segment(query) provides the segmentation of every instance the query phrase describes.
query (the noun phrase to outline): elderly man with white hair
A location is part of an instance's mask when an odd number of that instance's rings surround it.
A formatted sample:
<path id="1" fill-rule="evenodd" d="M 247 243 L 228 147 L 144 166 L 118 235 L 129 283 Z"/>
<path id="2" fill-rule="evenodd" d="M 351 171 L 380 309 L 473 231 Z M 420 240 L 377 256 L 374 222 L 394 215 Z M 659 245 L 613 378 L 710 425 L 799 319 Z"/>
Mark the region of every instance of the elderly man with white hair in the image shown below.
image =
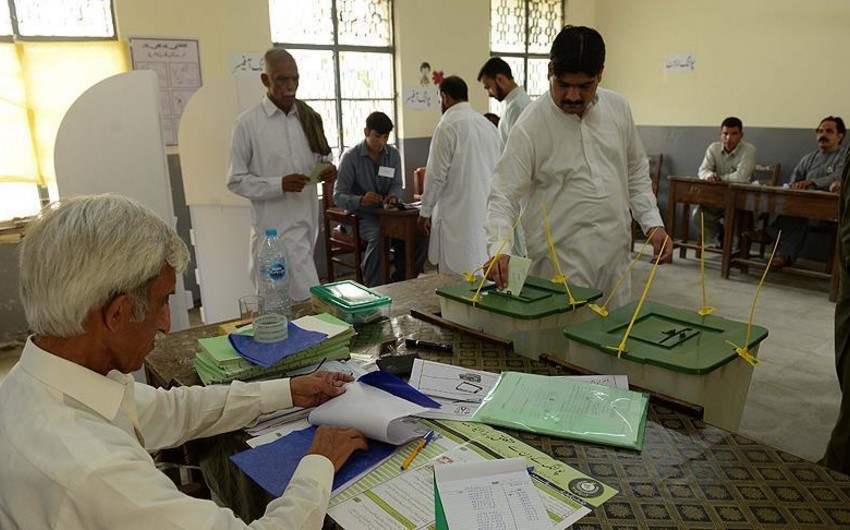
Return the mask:
<path id="1" fill-rule="evenodd" d="M 293 406 L 312 407 L 343 392 L 342 385 L 351 377 L 323 372 L 290 379 L 223 386 L 176 388 L 166 391 L 135 382 L 127 374 L 139 369 L 158 335 L 169 331 L 169 296 L 174 293 L 175 279 L 188 263 L 187 249 L 174 230 L 144 206 L 118 195 L 72 197 L 48 208 L 29 227 L 20 250 L 20 294 L 33 335 L 27 341 L 21 358 L 0 387 L 0 528 L 127 529 L 268 528 L 317 529 L 322 527 L 334 474 L 354 450 L 367 448 L 362 434 L 352 429 L 321 428 L 284 494 L 270 503 L 264 516 L 249 526 L 212 502 L 184 496 L 156 467 L 148 451 L 177 446 L 192 438 L 204 437 L 241 428 L 264 413 Z"/>

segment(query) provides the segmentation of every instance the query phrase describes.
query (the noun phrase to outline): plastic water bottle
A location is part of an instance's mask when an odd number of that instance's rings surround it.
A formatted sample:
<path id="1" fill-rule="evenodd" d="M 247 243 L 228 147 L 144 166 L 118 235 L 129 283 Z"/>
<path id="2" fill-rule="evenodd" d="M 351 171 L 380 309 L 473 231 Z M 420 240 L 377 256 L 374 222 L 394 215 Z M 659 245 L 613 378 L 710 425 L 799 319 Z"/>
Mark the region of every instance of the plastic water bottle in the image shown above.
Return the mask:
<path id="1" fill-rule="evenodd" d="M 283 240 L 278 237 L 277 229 L 266 229 L 265 238 L 256 256 L 257 266 L 257 278 L 258 294 L 262 297 L 264 305 L 262 313 L 276 313 L 291 318 L 290 275 L 288 255 Z"/>

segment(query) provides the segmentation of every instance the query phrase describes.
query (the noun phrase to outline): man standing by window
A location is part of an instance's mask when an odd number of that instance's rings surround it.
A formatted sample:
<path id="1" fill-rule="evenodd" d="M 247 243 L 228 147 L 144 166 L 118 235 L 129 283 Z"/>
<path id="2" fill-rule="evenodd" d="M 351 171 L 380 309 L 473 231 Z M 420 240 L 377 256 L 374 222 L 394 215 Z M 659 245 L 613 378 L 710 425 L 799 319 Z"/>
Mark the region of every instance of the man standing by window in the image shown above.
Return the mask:
<path id="1" fill-rule="evenodd" d="M 514 81 L 510 65 L 500 57 L 491 57 L 482 67 L 478 75 L 478 79 L 483 85 L 489 96 L 504 103 L 498 125 L 503 145 L 506 143 L 510 130 L 519 118 L 524 109 L 530 104 L 531 100 L 523 88 Z"/>
<path id="2" fill-rule="evenodd" d="M 283 48 L 271 48 L 265 54 L 261 79 L 267 91 L 261 102 L 239 116 L 233 133 L 230 169 L 227 184 L 229 190 L 251 201 L 252 211 L 251 249 L 249 260 L 252 280 L 256 282 L 256 264 L 254 260 L 266 229 L 276 228 L 290 255 L 291 286 L 290 291 L 292 301 L 306 300 L 310 295 L 309 288 L 320 283 L 313 256 L 319 228 L 319 209 L 317 187 L 307 176 L 318 162 L 330 162 L 331 151 L 324 133 L 321 117 L 309 105 L 295 98 L 299 83 L 298 67 L 293 57 Z M 333 180 L 336 176 L 336 167 L 330 165 L 319 174 L 319 180 Z"/>

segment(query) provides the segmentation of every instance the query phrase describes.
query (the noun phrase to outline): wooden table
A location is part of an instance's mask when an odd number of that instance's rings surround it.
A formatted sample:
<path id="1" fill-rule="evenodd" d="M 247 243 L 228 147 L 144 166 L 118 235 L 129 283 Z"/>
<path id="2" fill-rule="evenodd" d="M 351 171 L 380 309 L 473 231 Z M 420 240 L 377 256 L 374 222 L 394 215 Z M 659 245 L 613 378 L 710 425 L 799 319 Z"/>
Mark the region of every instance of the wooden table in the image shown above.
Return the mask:
<path id="1" fill-rule="evenodd" d="M 680 258 L 685 258 L 687 249 L 699 250 L 702 246 L 698 243 L 689 243 L 690 207 L 693 205 L 724 209 L 727 205 L 727 191 L 728 183 L 724 182 L 713 183 L 693 177 L 675 176 L 669 176 L 668 207 L 668 232 L 673 241 L 674 249 L 677 245 L 680 250 Z M 682 220 L 682 238 L 676 239 L 676 222 L 677 206 L 681 203 L 683 207 Z M 705 248 L 710 252 L 722 252 L 718 249 Z M 725 233 L 731 233 L 727 229 Z"/>
<path id="2" fill-rule="evenodd" d="M 725 231 L 723 256 L 721 272 L 723 278 L 728 278 L 731 265 L 765 267 L 765 262 L 749 259 L 748 250 L 744 248 L 741 256 L 733 256 L 731 252 L 733 228 L 741 217 L 741 212 L 762 212 L 775 215 L 784 215 L 836 223 L 839 215 L 839 194 L 821 191 L 801 190 L 736 183 L 728 185 L 728 198 L 725 215 L 729 229 Z M 829 279 L 831 283 L 829 299 L 834 302 L 837 296 L 838 282 L 837 252 L 833 252 L 832 262 L 827 264 L 827 272 L 815 271 L 793 267 L 783 267 L 783 271 L 819 278 Z"/>
<path id="3" fill-rule="evenodd" d="M 656 402 L 651 402 L 642 453 L 633 451 L 504 429 L 508 434 L 618 489 L 620 493 L 573 526 L 577 529 L 714 529 L 718 528 L 757 529 L 811 528 L 821 530 L 850 527 L 850 478 L 784 452 L 712 426 Z M 558 367 L 517 355 L 504 345 L 489 344 L 460 332 L 441 328 L 405 315 L 411 307 L 430 312 L 440 307 L 433 288 L 459 279 L 445 274 L 383 286 L 377 289 L 393 297 L 393 318 L 359 328 L 351 350 L 366 356 L 377 353 L 377 345 L 386 340 L 413 337 L 453 345 L 453 353 L 417 351 L 423 358 L 497 373 L 508 370 L 548 375 L 562 375 Z M 211 487 L 222 501 L 248 522 L 261 515 L 270 497 L 232 465 L 226 457 L 238 449 L 239 436 L 223 435 L 200 441 L 201 463 Z M 197 348 L 196 339 L 214 331 L 214 325 L 170 334 L 145 363 L 157 363 L 159 371 L 167 367 L 159 362 L 166 356 L 190 360 Z M 180 380 L 186 375 L 163 372 L 161 378 Z M 404 341 L 400 341 L 400 353 L 404 353 Z"/>
<path id="4" fill-rule="evenodd" d="M 398 239 L 403 241 L 405 245 L 405 279 L 411 279 L 417 277 L 414 268 L 414 255 L 418 230 L 417 225 L 420 209 L 408 207 L 404 209 L 391 208 L 387 209 L 377 209 L 375 212 L 379 220 L 382 281 L 385 285 L 390 282 L 390 264 L 389 260 L 391 239 Z"/>

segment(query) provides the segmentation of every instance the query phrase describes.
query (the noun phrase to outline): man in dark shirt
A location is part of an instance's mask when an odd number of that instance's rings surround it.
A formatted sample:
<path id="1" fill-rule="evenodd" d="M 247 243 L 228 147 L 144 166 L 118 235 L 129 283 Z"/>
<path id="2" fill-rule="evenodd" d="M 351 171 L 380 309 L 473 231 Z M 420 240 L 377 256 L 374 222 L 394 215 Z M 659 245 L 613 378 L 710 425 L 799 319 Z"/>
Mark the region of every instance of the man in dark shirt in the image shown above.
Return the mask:
<path id="1" fill-rule="evenodd" d="M 375 210 L 379 208 L 394 207 L 401 202 L 403 172 L 400 155 L 396 148 L 387 144 L 390 133 L 393 129 L 393 123 L 387 115 L 381 112 L 373 112 L 367 118 L 363 141 L 345 152 L 342 158 L 334 191 L 334 202 L 358 217 L 361 237 L 368 243 L 362 263 L 363 281 L 368 286 L 380 285 L 379 225 Z M 393 240 L 392 246 L 395 250 L 395 280 L 405 279 L 404 241 Z M 414 269 L 417 274 L 421 271 L 427 255 L 427 239 L 417 239 L 414 255 Z"/>

